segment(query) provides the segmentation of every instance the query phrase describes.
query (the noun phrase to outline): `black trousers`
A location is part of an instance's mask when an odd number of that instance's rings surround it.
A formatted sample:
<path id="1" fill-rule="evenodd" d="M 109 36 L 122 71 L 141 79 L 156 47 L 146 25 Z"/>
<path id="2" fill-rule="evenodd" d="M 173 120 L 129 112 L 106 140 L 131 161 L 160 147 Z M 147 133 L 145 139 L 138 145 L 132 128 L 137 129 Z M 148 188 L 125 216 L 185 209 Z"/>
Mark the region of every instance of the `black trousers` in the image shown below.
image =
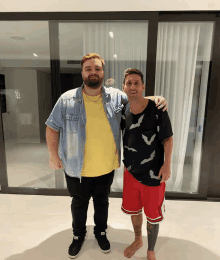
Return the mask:
<path id="1" fill-rule="evenodd" d="M 110 188 L 112 184 L 114 176 L 114 171 L 107 174 L 97 177 L 83 177 L 80 184 L 80 178 L 70 177 L 65 173 L 67 185 L 68 190 L 72 199 L 71 208 L 72 218 L 72 222 L 73 234 L 76 236 L 85 236 L 87 231 L 86 230 L 86 224 L 88 207 L 90 198 L 93 197 L 94 213 L 94 224 L 95 222 L 94 230 L 94 234 L 99 234 L 97 233 L 104 232 L 107 228 L 108 212 L 109 202 L 108 197 L 110 193 Z"/>

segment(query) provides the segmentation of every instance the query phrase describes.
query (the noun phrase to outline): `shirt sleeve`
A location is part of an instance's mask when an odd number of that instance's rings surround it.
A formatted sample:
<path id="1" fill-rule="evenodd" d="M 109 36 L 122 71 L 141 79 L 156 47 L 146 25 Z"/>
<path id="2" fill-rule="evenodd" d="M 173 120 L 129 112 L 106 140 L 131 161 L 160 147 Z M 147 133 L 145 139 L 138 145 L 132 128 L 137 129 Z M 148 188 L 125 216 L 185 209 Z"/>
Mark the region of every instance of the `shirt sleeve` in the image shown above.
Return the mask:
<path id="1" fill-rule="evenodd" d="M 54 107 L 50 115 L 45 123 L 48 126 L 57 131 L 61 131 L 60 130 L 62 126 L 61 115 L 61 98 L 59 98 Z"/>
<path id="2" fill-rule="evenodd" d="M 157 130 L 159 138 L 160 141 L 164 141 L 163 140 L 172 136 L 173 136 L 173 134 L 171 122 L 167 111 L 164 111 L 163 113 L 162 109 L 155 108 L 157 109 L 157 117 L 158 115 L 157 124 Z"/>
<path id="3" fill-rule="evenodd" d="M 125 105 L 128 103 L 128 99 L 127 94 L 123 92 L 122 102 L 124 106 Z"/>
<path id="4" fill-rule="evenodd" d="M 120 90 L 118 90 L 119 95 L 120 93 L 121 99 L 121 104 L 123 104 L 125 106 L 128 102 L 128 98 L 126 93 Z"/>

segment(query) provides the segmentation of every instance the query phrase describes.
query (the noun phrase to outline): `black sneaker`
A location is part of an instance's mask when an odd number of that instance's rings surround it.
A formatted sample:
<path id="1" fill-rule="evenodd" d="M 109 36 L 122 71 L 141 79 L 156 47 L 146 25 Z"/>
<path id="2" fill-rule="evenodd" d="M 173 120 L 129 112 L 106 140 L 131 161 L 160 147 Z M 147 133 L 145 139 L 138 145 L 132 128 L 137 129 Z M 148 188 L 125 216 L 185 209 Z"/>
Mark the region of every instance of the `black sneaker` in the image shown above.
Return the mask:
<path id="1" fill-rule="evenodd" d="M 110 246 L 110 244 L 106 236 L 106 232 L 102 232 L 99 234 L 95 234 L 95 237 L 98 243 L 100 248 L 103 253 L 109 253 L 111 251 Z"/>
<path id="2" fill-rule="evenodd" d="M 75 236 L 74 235 L 73 240 L 70 246 L 69 247 L 68 253 L 69 257 L 69 258 L 73 259 L 77 257 L 80 251 L 85 240 L 85 237 Z"/>

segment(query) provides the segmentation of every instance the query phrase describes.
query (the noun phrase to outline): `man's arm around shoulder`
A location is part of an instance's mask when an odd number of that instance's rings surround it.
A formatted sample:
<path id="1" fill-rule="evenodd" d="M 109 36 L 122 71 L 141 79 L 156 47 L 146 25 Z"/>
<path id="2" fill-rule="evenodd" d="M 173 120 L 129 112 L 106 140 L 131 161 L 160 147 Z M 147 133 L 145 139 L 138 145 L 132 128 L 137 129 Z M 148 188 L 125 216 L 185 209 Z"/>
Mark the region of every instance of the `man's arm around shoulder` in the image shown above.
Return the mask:
<path id="1" fill-rule="evenodd" d="M 165 98 L 161 96 L 147 96 L 143 98 L 148 99 L 149 99 L 155 102 L 157 108 L 159 109 L 163 108 L 163 112 L 166 111 L 168 111 L 168 106 L 167 102 Z"/>

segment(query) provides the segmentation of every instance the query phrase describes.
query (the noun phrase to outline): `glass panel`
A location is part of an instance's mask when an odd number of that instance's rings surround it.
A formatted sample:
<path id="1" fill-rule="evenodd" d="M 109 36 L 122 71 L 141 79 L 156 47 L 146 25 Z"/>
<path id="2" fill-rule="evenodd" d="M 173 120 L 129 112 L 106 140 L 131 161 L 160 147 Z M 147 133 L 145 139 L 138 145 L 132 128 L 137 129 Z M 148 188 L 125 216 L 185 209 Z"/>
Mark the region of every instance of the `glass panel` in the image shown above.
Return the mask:
<path id="1" fill-rule="evenodd" d="M 50 64 L 49 37 L 48 22 L 24 21 L 17 21 L 13 22 L 0 22 L 0 74 L 1 86 L 2 112 L 3 124 L 7 166 L 8 182 L 10 187 L 55 188 L 55 171 L 49 168 L 49 156 L 46 143 L 45 132 L 46 127 L 45 122 L 51 111 L 52 106 L 51 101 Z"/>
<path id="2" fill-rule="evenodd" d="M 162 95 L 167 99 L 169 107 L 168 111 L 172 124 L 174 136 L 174 142 L 172 158 L 171 173 L 171 178 L 166 182 L 167 186 L 165 190 L 169 191 L 195 193 L 198 192 L 200 173 L 201 155 L 204 117 L 206 101 L 207 85 L 209 73 L 209 69 L 213 40 L 213 34 L 214 22 L 163 22 L 159 23 L 158 32 L 157 57 L 156 70 L 155 95 Z"/>
<path id="3" fill-rule="evenodd" d="M 91 52 L 95 52 L 102 56 L 105 61 L 104 71 L 105 75 L 104 80 L 104 85 L 107 87 L 114 87 L 122 90 L 123 78 L 125 69 L 134 67 L 142 71 L 146 78 L 146 69 L 147 49 L 148 31 L 148 21 L 99 21 L 73 22 L 60 22 L 59 27 L 60 55 L 61 73 L 61 83 L 62 93 L 68 90 L 81 86 L 82 82 L 80 62 L 83 56 Z M 123 191 L 123 166 L 122 166 L 115 171 L 115 176 L 114 181 L 111 187 L 113 191 Z"/>

